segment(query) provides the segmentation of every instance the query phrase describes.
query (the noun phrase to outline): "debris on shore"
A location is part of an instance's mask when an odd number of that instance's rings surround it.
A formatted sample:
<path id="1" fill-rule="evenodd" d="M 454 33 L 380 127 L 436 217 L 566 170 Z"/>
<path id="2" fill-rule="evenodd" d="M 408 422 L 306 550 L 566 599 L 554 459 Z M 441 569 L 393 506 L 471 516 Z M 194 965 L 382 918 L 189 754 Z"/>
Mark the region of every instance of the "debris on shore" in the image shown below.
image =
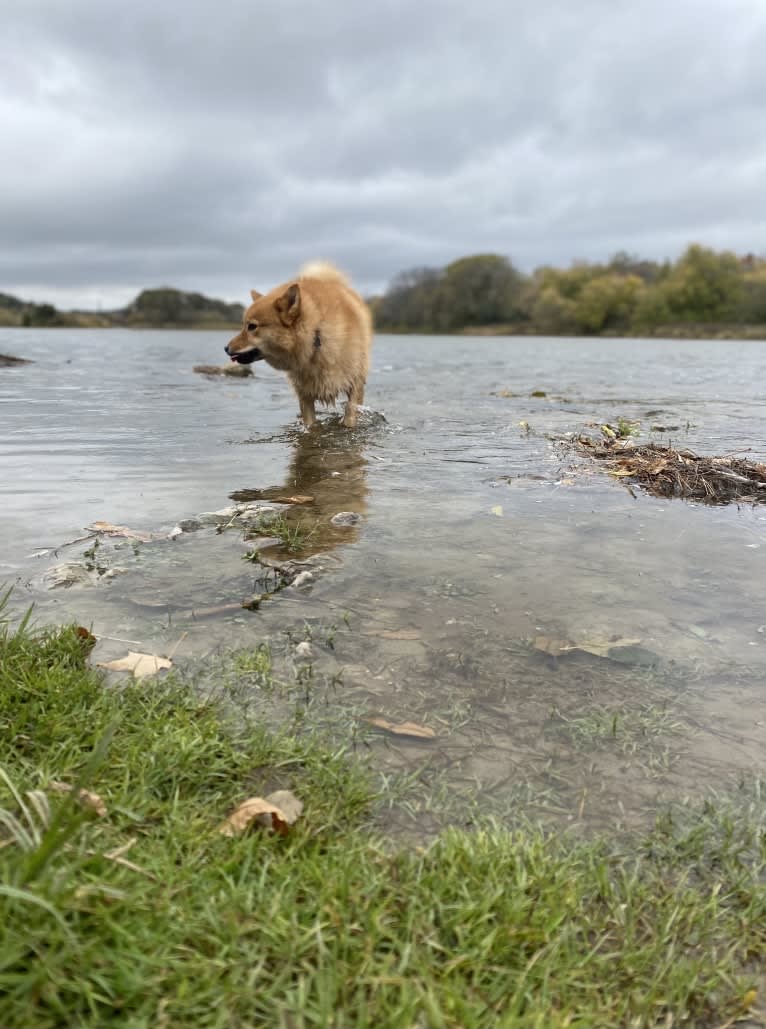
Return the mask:
<path id="1" fill-rule="evenodd" d="M 594 438 L 582 433 L 573 442 L 578 452 L 603 464 L 609 474 L 630 484 L 636 484 L 653 496 L 691 500 L 709 504 L 747 503 L 754 504 L 766 502 L 766 464 L 732 456 L 719 457 L 699 455 L 688 449 L 679 449 L 655 443 L 639 444 L 603 426 L 601 436 Z"/>

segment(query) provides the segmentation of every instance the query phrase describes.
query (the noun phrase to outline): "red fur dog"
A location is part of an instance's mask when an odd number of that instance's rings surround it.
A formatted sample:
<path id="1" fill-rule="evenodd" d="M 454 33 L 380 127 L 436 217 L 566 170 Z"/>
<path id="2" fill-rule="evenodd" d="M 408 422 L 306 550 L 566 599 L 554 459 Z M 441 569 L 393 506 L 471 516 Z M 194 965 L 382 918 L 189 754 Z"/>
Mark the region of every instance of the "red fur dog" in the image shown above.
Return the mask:
<path id="1" fill-rule="evenodd" d="M 336 267 L 322 261 L 304 266 L 299 277 L 275 288 L 265 295 L 251 290 L 252 303 L 245 312 L 242 330 L 224 348 L 232 360 L 244 364 L 263 359 L 273 367 L 286 372 L 299 399 L 301 417 L 308 428 L 315 423 L 315 403 L 333 404 L 340 394 L 348 396 L 343 424 L 351 428 L 356 424 L 357 407 L 363 403 L 372 337 L 372 322 L 369 308 Z"/>

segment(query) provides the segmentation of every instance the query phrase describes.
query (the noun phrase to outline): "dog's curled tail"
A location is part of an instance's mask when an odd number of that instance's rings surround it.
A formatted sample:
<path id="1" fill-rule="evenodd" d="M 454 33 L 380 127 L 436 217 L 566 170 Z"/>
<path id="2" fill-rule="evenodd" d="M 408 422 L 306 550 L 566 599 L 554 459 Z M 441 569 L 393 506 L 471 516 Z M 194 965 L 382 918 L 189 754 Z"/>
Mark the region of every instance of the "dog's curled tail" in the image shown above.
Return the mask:
<path id="1" fill-rule="evenodd" d="M 302 278 L 313 278 L 328 281 L 334 281 L 339 282 L 345 286 L 350 288 L 350 283 L 346 276 L 335 266 L 331 262 L 322 260 L 315 260 L 304 265 L 301 269 L 300 274 Z"/>

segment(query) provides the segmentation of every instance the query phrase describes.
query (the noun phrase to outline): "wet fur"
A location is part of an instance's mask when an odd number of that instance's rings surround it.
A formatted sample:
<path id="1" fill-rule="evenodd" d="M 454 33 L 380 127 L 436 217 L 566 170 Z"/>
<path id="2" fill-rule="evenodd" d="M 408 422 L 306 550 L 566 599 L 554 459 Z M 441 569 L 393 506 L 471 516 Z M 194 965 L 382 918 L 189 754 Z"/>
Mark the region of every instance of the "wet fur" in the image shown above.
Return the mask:
<path id="1" fill-rule="evenodd" d="M 308 428 L 315 422 L 315 403 L 333 404 L 341 394 L 348 398 L 342 424 L 352 427 L 356 424 L 357 409 L 363 402 L 372 336 L 372 322 L 368 307 L 337 268 L 324 262 L 314 262 L 304 267 L 297 279 L 282 284 L 264 295 L 251 290 L 252 302 L 245 312 L 242 330 L 227 344 L 226 351 L 233 360 L 243 363 L 263 359 L 273 367 L 286 372 L 299 399 L 301 417 Z"/>

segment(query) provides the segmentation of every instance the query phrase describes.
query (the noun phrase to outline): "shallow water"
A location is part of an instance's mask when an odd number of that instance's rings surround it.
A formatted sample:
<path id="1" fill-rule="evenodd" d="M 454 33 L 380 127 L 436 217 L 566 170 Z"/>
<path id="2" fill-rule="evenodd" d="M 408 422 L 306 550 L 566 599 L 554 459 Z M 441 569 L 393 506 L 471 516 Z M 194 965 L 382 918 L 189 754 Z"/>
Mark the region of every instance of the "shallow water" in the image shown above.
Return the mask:
<path id="1" fill-rule="evenodd" d="M 614 828 L 650 819 L 658 804 L 762 771 L 766 729 L 764 662 L 766 655 L 766 508 L 709 507 L 647 497 L 590 467 L 553 440 L 593 422 L 640 419 L 643 440 L 654 438 L 712 454 L 739 452 L 766 459 L 766 350 L 761 343 L 378 337 L 367 397 L 371 411 L 354 433 L 341 429 L 330 416 L 316 433 L 297 431 L 295 402 L 283 377 L 258 364 L 254 380 L 199 377 L 191 366 L 222 361 L 224 337 L 208 333 L 0 330 L 0 351 L 30 358 L 35 364 L 0 370 L 0 581 L 15 585 L 10 604 L 19 611 L 34 600 L 39 622 L 77 620 L 101 638 L 94 657 L 106 661 L 130 648 L 174 654 L 204 684 L 236 681 L 239 701 L 353 741 L 391 781 L 389 824 L 465 822 L 479 809 Z M 83 528 L 97 519 L 163 535 L 182 519 L 256 497 L 304 494 L 313 502 L 287 510 L 287 523 L 301 526 L 314 581 L 280 591 L 253 612 L 240 608 L 242 599 L 271 589 L 265 568 L 241 559 L 251 548 L 235 525 L 219 533 L 213 527 L 150 543 L 106 539 L 89 563 L 121 573 L 69 588 L 46 589 L 45 571 L 65 561 L 84 564 Z M 285 687 L 266 696 L 231 655 L 270 640 Z M 539 637 L 588 644 L 637 640 L 609 659 L 580 651 L 553 658 L 530 644 Z M 428 725 L 437 735 L 426 741 L 374 731 L 368 717 Z M 329 518 L 343 510 L 362 515 L 353 527 L 333 526 Z M 310 640 L 311 658 L 296 658 L 295 645 Z"/>

